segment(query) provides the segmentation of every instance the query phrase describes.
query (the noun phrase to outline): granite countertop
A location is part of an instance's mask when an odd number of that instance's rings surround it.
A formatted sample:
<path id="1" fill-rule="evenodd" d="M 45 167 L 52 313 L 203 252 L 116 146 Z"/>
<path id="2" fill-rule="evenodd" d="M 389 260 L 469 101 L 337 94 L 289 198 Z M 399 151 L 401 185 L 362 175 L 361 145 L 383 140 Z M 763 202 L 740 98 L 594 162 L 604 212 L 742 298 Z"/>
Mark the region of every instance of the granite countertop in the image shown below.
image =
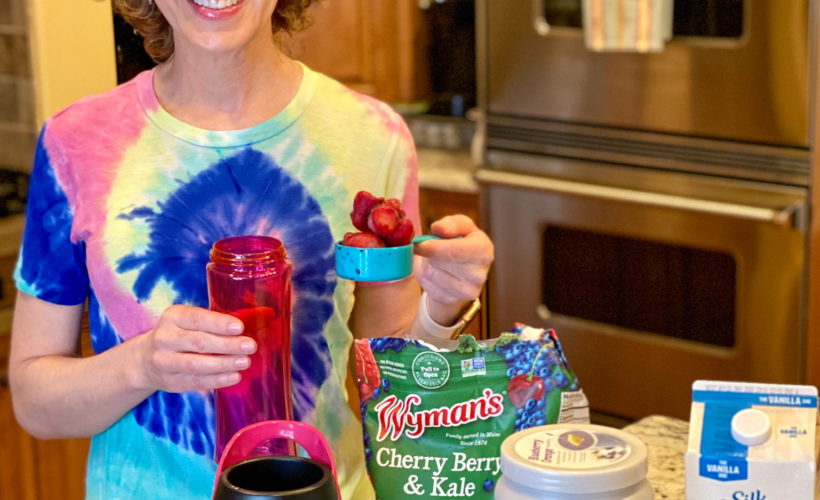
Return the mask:
<path id="1" fill-rule="evenodd" d="M 478 191 L 478 186 L 473 176 L 475 169 L 469 151 L 460 149 L 444 149 L 421 147 L 417 148 L 419 187 L 461 192 L 474 193 Z"/>
<path id="2" fill-rule="evenodd" d="M 648 453 L 648 464 L 649 468 L 647 477 L 654 490 L 655 500 L 670 499 L 676 500 L 685 498 L 685 477 L 684 456 L 687 450 L 689 423 L 675 418 L 656 415 L 647 417 L 621 429 L 638 437 L 647 445 Z"/>

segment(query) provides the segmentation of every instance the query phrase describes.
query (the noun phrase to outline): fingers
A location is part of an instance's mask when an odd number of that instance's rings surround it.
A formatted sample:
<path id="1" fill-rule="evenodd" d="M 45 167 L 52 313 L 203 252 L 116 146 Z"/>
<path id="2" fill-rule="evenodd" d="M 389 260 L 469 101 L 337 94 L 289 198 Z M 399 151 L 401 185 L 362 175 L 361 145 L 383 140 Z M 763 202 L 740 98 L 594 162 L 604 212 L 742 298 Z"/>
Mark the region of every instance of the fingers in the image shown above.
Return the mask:
<path id="1" fill-rule="evenodd" d="M 243 330 L 242 322 L 235 317 L 201 308 L 177 305 L 169 307 L 161 316 L 155 329 L 141 337 L 141 362 L 147 383 L 155 390 L 159 389 L 174 392 L 209 390 L 236 384 L 241 378 L 240 371 L 250 367 L 250 355 L 256 351 L 257 345 L 253 339 L 240 334 Z"/>
<path id="2" fill-rule="evenodd" d="M 173 392 L 178 393 L 196 391 L 203 391 L 217 389 L 232 386 L 240 382 L 242 376 L 237 372 L 209 375 L 201 375 L 185 373 L 179 373 L 167 374 L 164 376 L 162 389 L 168 392 Z"/>
<path id="3" fill-rule="evenodd" d="M 420 265 L 416 273 L 418 281 L 431 298 L 439 302 L 452 305 L 466 301 L 472 300 L 479 296 L 487 275 L 487 269 L 482 266 L 462 266 L 450 271 L 447 266 L 438 266 L 425 259 Z"/>
<path id="4" fill-rule="evenodd" d="M 163 314 L 161 320 L 171 320 L 177 327 L 188 330 L 195 330 L 206 331 L 213 334 L 222 335 L 237 335 L 243 332 L 244 327 L 241 321 L 236 317 L 202 308 L 182 305 L 174 305 L 167 308 Z"/>
<path id="5" fill-rule="evenodd" d="M 494 259 L 494 246 L 486 233 L 477 228 L 471 219 L 463 215 L 446 216 L 432 225 L 433 232 L 440 236 L 452 239 L 431 240 L 415 245 L 414 253 L 426 258 L 455 264 L 468 263 L 489 267 Z"/>
<path id="6" fill-rule="evenodd" d="M 155 340 L 157 349 L 171 351 L 216 354 L 232 354 L 236 355 L 253 353 L 256 349 L 256 345 L 253 339 L 239 335 L 243 329 L 242 323 L 236 318 L 229 315 L 190 306 L 170 306 L 162 316 L 156 331 Z"/>
<path id="7" fill-rule="evenodd" d="M 458 236 L 463 236 L 475 231 L 479 230 L 474 221 L 466 215 L 460 214 L 456 214 L 443 217 L 431 224 L 431 232 L 436 235 L 445 238 L 450 238 Z"/>
<path id="8" fill-rule="evenodd" d="M 435 222 L 431 227 L 433 233 L 448 239 L 429 240 L 415 246 L 415 253 L 424 258 L 416 270 L 416 277 L 431 299 L 444 304 L 454 305 L 472 300 L 479 296 L 494 258 L 494 245 L 487 235 L 467 216 L 459 214 L 445 217 Z"/>
<path id="9" fill-rule="evenodd" d="M 250 365 L 250 359 L 246 356 L 228 356 L 206 355 L 165 351 L 158 351 L 154 357 L 154 364 L 164 372 L 171 373 L 183 373 L 195 375 L 212 375 L 232 373 L 247 369 Z"/>
<path id="10" fill-rule="evenodd" d="M 239 382 L 241 378 L 240 371 L 247 369 L 250 365 L 250 359 L 246 356 L 225 356 L 159 351 L 154 354 L 154 363 L 159 372 L 160 383 L 163 389 L 170 392 L 181 392 L 207 390 L 230 386 Z"/>

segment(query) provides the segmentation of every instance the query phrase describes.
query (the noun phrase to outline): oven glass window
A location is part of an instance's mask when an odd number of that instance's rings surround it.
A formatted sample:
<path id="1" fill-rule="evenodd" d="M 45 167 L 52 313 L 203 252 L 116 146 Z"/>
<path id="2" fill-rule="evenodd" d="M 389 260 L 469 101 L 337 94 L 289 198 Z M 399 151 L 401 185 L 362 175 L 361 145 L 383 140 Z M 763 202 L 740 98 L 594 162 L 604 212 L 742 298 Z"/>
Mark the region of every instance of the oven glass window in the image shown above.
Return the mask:
<path id="1" fill-rule="evenodd" d="M 673 34 L 677 36 L 685 36 L 715 38 L 738 38 L 743 34 L 744 0 L 680 0 L 674 2 L 673 25 Z M 552 26 L 582 28 L 582 0 L 543 0 L 545 20 Z M 617 5 L 617 3 L 611 3 L 607 5 Z"/>
<path id="2" fill-rule="evenodd" d="M 552 313 L 614 325 L 619 327 L 730 348 L 735 342 L 735 313 L 736 263 L 730 255 L 712 251 L 584 231 L 558 226 L 547 226 L 543 236 L 543 303 Z"/>

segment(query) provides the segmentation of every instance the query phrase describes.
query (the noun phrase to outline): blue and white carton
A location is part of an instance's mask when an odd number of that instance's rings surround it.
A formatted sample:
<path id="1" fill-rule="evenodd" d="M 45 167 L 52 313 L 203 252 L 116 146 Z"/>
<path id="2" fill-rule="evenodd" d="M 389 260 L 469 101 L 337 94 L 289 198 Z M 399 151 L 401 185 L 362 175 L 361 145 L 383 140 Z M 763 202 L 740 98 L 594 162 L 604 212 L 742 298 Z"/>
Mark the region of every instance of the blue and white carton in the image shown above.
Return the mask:
<path id="1" fill-rule="evenodd" d="M 814 499 L 816 462 L 815 437 L 818 401 L 818 388 L 811 386 L 747 383 L 699 380 L 693 384 L 693 391 L 687 452 L 685 459 L 687 500 L 809 500 Z"/>

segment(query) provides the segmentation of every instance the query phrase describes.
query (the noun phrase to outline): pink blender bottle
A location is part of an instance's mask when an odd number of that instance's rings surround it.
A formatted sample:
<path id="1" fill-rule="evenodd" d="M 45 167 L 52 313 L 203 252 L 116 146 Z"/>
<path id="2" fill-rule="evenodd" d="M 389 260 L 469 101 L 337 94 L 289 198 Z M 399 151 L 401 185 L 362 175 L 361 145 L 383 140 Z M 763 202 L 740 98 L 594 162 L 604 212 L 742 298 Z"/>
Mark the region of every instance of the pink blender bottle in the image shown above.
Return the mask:
<path id="1" fill-rule="evenodd" d="M 278 239 L 264 236 L 236 236 L 219 240 L 213 246 L 210 253 L 211 262 L 207 266 L 207 280 L 211 310 L 234 315 L 244 323 L 244 334 L 257 342 L 257 351 L 250 356 L 251 363 L 238 384 L 214 391 L 216 414 L 216 458 L 220 457 L 225 446 L 236 432 L 251 424 L 268 420 L 293 420 L 290 362 L 290 318 L 292 265 L 287 261 L 285 247 Z M 286 440 L 274 440 L 258 452 L 263 455 L 286 455 L 290 450 Z"/>

